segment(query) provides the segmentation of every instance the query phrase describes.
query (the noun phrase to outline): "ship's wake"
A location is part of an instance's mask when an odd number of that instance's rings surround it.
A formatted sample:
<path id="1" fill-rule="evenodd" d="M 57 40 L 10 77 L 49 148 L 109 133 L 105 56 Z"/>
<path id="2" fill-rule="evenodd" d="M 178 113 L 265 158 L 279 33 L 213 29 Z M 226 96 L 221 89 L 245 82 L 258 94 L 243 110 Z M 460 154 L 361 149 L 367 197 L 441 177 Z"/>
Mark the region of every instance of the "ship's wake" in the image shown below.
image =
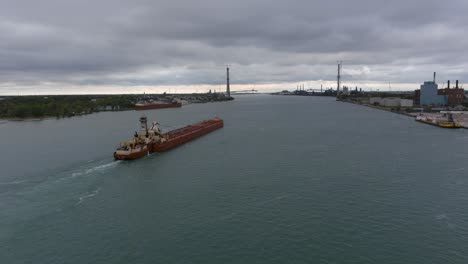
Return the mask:
<path id="1" fill-rule="evenodd" d="M 465 170 L 465 168 L 463 167 L 459 168 L 458 168 L 447 170 L 450 172 L 460 172 Z"/>
<path id="2" fill-rule="evenodd" d="M 106 169 L 114 166 L 121 162 L 122 161 L 113 161 L 113 162 L 97 166 L 88 169 L 82 170 L 84 171 L 73 172 L 71 176 L 73 178 L 78 176 L 87 175 L 97 171 L 102 171 Z"/>
<path id="3" fill-rule="evenodd" d="M 122 161 L 111 161 L 113 162 L 97 165 L 90 165 L 92 166 L 91 168 L 89 164 L 86 166 L 80 166 L 80 168 L 76 168 L 72 170 L 65 171 L 66 176 L 56 179 L 55 182 L 60 182 L 76 178 L 82 176 L 88 176 L 94 173 L 99 172 L 101 173 L 111 168 L 121 162 Z"/>
<path id="4" fill-rule="evenodd" d="M 96 195 L 100 192 L 101 188 L 99 186 L 99 188 L 91 192 L 79 197 L 78 200 L 79 198 L 79 200 L 76 205 L 77 205 L 81 204 L 84 200 L 92 197 Z"/>
<path id="5" fill-rule="evenodd" d="M 16 180 L 18 181 L 4 182 L 0 182 L 0 185 L 15 185 L 27 182 L 26 180 Z"/>

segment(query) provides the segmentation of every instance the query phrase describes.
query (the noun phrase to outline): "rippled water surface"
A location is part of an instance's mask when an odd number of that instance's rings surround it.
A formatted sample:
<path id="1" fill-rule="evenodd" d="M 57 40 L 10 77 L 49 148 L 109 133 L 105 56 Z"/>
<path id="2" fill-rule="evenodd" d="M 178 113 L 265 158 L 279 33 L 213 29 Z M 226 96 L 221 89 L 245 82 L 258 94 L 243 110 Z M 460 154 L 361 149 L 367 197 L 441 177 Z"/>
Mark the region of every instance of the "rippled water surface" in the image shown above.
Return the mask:
<path id="1" fill-rule="evenodd" d="M 294 263 L 468 263 L 468 130 L 445 130 L 417 123 L 410 118 L 355 105 L 337 102 L 330 98 L 305 97 L 257 96 L 238 96 L 234 102 L 191 105 L 178 109 L 153 110 L 145 112 L 149 120 L 157 120 L 168 130 L 218 115 L 226 121 L 224 128 L 164 154 L 153 155 L 134 162 L 113 161 L 112 154 L 119 142 L 131 138 L 138 125 L 139 112 L 132 111 L 96 114 L 68 119 L 33 122 L 9 122 L 0 124 L 1 171 L 0 176 L 0 263 Z"/>

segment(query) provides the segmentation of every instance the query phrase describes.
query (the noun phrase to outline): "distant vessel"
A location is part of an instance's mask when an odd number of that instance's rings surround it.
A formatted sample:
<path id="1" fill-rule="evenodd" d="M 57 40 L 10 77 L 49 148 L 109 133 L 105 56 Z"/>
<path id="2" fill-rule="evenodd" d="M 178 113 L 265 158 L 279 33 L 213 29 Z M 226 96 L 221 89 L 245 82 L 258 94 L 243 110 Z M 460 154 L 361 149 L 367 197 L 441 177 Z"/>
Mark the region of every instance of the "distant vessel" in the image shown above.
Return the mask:
<path id="1" fill-rule="evenodd" d="M 462 125 L 454 121 L 452 114 L 448 114 L 447 119 L 443 119 L 430 118 L 426 116 L 421 114 L 416 117 L 416 121 L 432 125 L 444 128 L 462 128 Z"/>
<path id="2" fill-rule="evenodd" d="M 149 110 L 154 109 L 173 108 L 177 108 L 182 106 L 182 104 L 178 102 L 170 102 L 152 101 L 141 101 L 135 104 L 135 110 Z"/>
<path id="3" fill-rule="evenodd" d="M 132 160 L 140 158 L 154 152 L 163 152 L 169 150 L 194 139 L 200 137 L 224 126 L 223 120 L 219 118 L 215 118 L 207 120 L 191 125 L 164 133 L 161 133 L 158 122 L 153 122 L 150 129 L 147 128 L 147 118 L 144 116 L 140 118 L 141 128 L 140 135 L 136 131 L 132 141 L 120 143 L 122 144 L 114 153 L 114 158 L 118 160 Z"/>

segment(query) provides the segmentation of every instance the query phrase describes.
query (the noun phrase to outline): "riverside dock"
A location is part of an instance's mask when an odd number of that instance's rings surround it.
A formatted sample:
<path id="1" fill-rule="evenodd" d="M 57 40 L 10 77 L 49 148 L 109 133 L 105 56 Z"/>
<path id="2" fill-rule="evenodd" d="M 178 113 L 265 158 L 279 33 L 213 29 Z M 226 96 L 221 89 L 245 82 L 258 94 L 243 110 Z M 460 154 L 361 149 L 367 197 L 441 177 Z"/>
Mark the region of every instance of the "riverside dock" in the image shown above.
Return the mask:
<path id="1" fill-rule="evenodd" d="M 422 113 L 426 116 L 432 119 L 442 118 L 445 112 L 452 112 L 453 118 L 457 123 L 461 124 L 464 129 L 468 129 L 468 111 L 451 111 L 429 112 L 418 112 L 414 111 L 410 112 L 403 110 L 392 110 L 392 108 L 388 108 L 384 107 L 361 102 L 361 101 L 350 100 L 344 99 L 346 100 L 337 100 L 339 101 L 354 104 L 371 108 L 389 112 L 397 114 L 404 115 L 415 118 Z"/>

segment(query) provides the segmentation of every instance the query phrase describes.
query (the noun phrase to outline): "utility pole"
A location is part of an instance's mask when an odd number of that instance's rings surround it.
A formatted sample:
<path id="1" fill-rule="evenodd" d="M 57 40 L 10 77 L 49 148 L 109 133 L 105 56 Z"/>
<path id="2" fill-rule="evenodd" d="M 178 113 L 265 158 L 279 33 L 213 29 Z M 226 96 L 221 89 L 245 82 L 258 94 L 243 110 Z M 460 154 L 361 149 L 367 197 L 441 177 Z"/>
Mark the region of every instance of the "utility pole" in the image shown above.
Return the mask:
<path id="1" fill-rule="evenodd" d="M 230 97 L 230 87 L 229 72 L 229 66 L 228 64 L 226 69 L 227 71 L 227 77 L 226 92 L 228 97 Z"/>
<path id="2" fill-rule="evenodd" d="M 342 62 L 343 61 L 338 61 L 338 67 L 337 82 L 337 92 L 341 91 L 340 90 L 341 73 Z"/>

